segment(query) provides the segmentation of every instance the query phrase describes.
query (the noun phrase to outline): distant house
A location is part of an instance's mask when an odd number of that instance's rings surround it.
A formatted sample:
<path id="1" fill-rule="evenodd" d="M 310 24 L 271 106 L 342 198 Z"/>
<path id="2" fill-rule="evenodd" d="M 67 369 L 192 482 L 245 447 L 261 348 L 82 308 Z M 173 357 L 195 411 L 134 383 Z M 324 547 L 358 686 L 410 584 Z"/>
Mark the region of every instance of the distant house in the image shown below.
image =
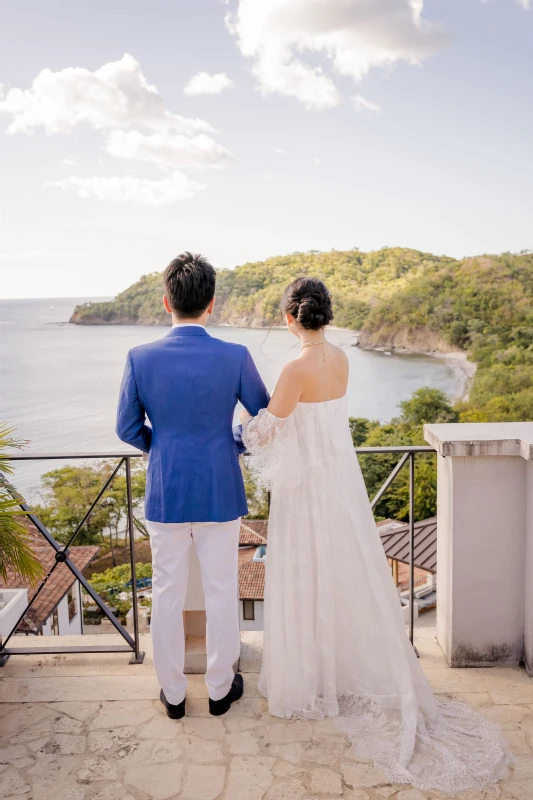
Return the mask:
<path id="1" fill-rule="evenodd" d="M 62 635 L 83 633 L 83 622 L 81 586 L 65 563 L 59 563 L 49 577 L 34 603 L 24 616 L 17 630 L 17 634 L 36 635 Z M 0 636 L 5 638 L 35 592 L 27 582 L 22 581 L 10 573 L 6 582 L 0 578 Z M 48 574 L 55 562 L 55 551 L 29 522 L 28 525 L 32 549 Z M 70 546 L 69 553 L 72 561 L 80 571 L 84 570 L 98 554 L 99 546 Z"/>
<path id="2" fill-rule="evenodd" d="M 240 600 L 239 607 L 240 629 L 248 631 L 252 630 L 263 630 L 264 610 L 265 567 L 268 524 L 268 520 L 245 520 L 241 526 L 239 545 L 239 594 Z"/>
<path id="3" fill-rule="evenodd" d="M 437 568 L 437 518 L 433 517 L 414 523 L 414 590 L 417 613 L 434 608 L 437 602 L 436 574 Z M 392 571 L 393 578 L 402 598 L 402 603 L 405 607 L 405 597 L 409 584 L 409 564 L 410 548 L 409 541 L 410 531 L 409 524 L 389 519 L 377 523 L 378 531 Z"/>

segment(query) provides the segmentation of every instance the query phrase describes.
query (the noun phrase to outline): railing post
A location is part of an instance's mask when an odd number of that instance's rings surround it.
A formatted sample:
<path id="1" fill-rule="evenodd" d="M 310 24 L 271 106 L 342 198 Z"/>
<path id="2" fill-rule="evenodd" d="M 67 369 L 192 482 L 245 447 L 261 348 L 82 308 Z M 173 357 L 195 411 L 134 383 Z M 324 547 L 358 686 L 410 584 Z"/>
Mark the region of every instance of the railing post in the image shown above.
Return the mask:
<path id="1" fill-rule="evenodd" d="M 130 457 L 126 457 L 126 478 L 127 500 L 128 531 L 129 535 L 131 573 L 132 587 L 133 616 L 134 628 L 134 638 L 135 650 L 130 662 L 132 664 L 142 663 L 144 659 L 144 652 L 140 652 L 139 641 L 139 629 L 138 606 L 136 579 L 135 548 L 134 537 L 133 503 L 132 498 L 131 471 L 131 464 Z"/>
<path id="2" fill-rule="evenodd" d="M 419 656 L 418 652 L 414 644 L 414 518 L 415 514 L 414 509 L 415 464 L 415 453 L 410 451 L 409 456 L 409 637 L 418 658 Z"/>

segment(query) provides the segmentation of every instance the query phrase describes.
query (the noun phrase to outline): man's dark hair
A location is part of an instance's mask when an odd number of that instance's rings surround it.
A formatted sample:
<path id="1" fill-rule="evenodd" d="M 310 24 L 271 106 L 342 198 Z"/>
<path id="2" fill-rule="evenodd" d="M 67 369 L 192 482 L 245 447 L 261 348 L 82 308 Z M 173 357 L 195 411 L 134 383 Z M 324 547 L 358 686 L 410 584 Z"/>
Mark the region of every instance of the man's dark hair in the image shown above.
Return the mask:
<path id="1" fill-rule="evenodd" d="M 164 284 L 169 303 L 174 312 L 181 318 L 197 318 L 204 312 L 215 295 L 216 271 L 204 256 L 186 251 L 169 263 L 164 273 Z"/>

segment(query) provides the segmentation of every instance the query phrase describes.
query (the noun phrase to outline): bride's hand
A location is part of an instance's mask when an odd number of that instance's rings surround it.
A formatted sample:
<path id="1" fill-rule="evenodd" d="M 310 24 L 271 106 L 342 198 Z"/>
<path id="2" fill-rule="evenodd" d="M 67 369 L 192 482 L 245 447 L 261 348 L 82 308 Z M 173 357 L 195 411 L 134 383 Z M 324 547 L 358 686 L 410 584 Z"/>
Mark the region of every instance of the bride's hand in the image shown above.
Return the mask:
<path id="1" fill-rule="evenodd" d="M 241 424 L 246 424 L 252 417 L 246 409 L 242 409 L 239 416 Z"/>

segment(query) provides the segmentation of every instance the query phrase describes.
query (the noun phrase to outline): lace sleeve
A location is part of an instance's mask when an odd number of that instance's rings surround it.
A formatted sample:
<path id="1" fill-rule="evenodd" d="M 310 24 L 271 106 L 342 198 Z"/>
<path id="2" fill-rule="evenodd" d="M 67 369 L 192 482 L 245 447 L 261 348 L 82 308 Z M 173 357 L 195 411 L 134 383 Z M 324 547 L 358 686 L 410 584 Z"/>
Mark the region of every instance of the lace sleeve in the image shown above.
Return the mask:
<path id="1" fill-rule="evenodd" d="M 251 418 L 243 426 L 242 438 L 250 457 L 248 463 L 259 485 L 266 489 L 271 489 L 274 480 L 279 473 L 283 463 L 284 454 L 286 450 L 286 436 L 290 418 L 277 418 L 266 409 L 261 409 L 256 417 Z"/>

